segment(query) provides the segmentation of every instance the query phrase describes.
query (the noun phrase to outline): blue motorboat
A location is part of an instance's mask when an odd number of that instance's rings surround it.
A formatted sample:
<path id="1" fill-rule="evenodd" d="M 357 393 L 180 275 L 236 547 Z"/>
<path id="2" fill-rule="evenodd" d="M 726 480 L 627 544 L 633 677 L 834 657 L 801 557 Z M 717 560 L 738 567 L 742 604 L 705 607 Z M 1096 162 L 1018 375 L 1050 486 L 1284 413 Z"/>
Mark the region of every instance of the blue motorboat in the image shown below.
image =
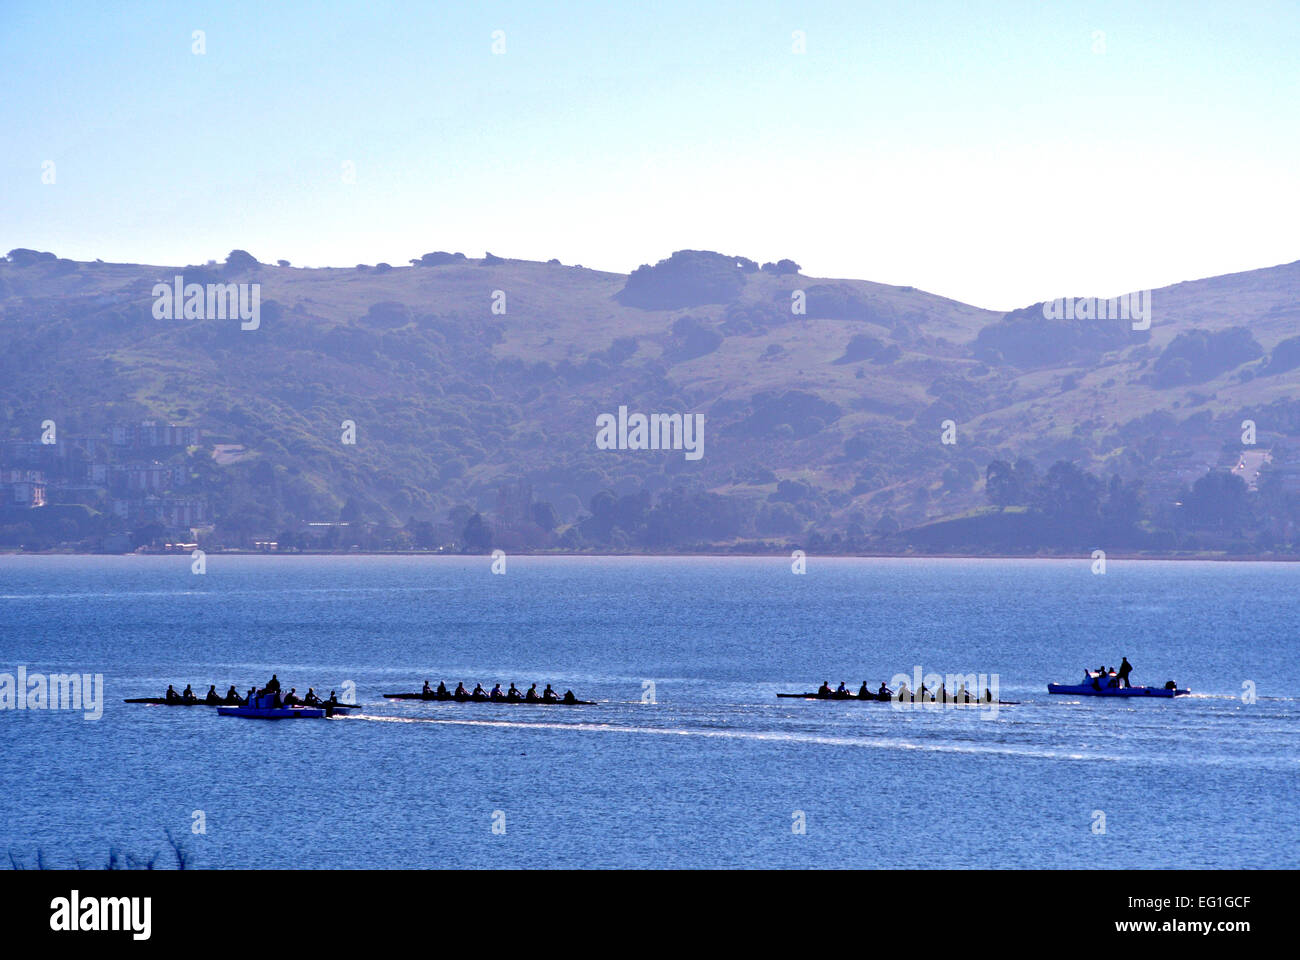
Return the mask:
<path id="1" fill-rule="evenodd" d="M 1170 698 L 1191 693 L 1189 689 L 1178 687 L 1175 681 L 1171 680 L 1161 687 L 1124 686 L 1114 671 L 1104 674 L 1097 671 L 1087 671 L 1084 680 L 1077 684 L 1048 683 L 1047 687 L 1049 694 L 1112 697 L 1149 697 Z"/>
<path id="2" fill-rule="evenodd" d="M 312 706 L 299 704 L 284 705 L 278 693 L 270 694 L 264 692 L 257 695 L 251 695 L 245 705 L 233 706 L 221 706 L 216 709 L 220 716 L 228 716 L 271 720 L 323 718 L 332 714 L 329 703 L 322 706 Z"/>

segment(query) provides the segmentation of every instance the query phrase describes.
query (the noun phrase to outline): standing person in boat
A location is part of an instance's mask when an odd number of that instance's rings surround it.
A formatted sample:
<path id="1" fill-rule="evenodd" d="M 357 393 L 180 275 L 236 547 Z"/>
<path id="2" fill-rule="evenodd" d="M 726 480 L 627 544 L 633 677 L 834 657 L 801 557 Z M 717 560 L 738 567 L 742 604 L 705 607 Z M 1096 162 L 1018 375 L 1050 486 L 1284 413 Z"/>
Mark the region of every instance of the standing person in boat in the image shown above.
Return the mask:
<path id="1" fill-rule="evenodd" d="M 824 680 L 822 685 L 818 689 L 816 694 L 820 697 L 831 697 L 832 692 L 828 682 Z"/>
<path id="2" fill-rule="evenodd" d="M 1122 661 L 1118 671 L 1118 677 L 1120 682 L 1124 688 L 1130 688 L 1131 686 L 1129 678 L 1132 671 L 1132 665 L 1128 662 L 1126 657 L 1122 657 Z"/>
<path id="3" fill-rule="evenodd" d="M 548 683 L 543 691 L 542 698 L 545 702 L 555 702 L 558 698 L 557 694 L 552 688 L 552 686 Z"/>
<path id="4" fill-rule="evenodd" d="M 527 701 L 534 702 L 540 699 L 536 690 L 537 683 L 533 683 L 526 693 L 524 699 Z"/>

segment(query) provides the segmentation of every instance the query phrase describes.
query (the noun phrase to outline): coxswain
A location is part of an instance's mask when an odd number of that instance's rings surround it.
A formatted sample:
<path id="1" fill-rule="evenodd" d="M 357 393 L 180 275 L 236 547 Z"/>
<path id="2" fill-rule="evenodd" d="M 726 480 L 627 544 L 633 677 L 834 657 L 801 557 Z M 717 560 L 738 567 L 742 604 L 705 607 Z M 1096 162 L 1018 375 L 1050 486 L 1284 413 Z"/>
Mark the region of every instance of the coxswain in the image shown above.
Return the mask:
<path id="1" fill-rule="evenodd" d="M 536 689 L 537 684 L 533 683 L 525 694 L 525 701 L 534 702 L 539 699 Z"/>
<path id="2" fill-rule="evenodd" d="M 542 699 L 547 702 L 553 702 L 558 699 L 557 695 L 548 682 L 542 694 Z"/>
<path id="3" fill-rule="evenodd" d="M 823 684 L 818 688 L 817 695 L 820 697 L 830 697 L 832 694 L 828 681 L 823 681 Z"/>
<path id="4" fill-rule="evenodd" d="M 1132 670 L 1132 665 L 1128 662 L 1126 657 L 1123 657 L 1118 673 L 1118 677 L 1120 682 L 1124 688 L 1131 688 L 1129 677 Z"/>
<path id="5" fill-rule="evenodd" d="M 563 697 L 563 702 L 567 704 L 572 704 L 576 703 L 576 698 L 572 690 L 567 690 Z"/>

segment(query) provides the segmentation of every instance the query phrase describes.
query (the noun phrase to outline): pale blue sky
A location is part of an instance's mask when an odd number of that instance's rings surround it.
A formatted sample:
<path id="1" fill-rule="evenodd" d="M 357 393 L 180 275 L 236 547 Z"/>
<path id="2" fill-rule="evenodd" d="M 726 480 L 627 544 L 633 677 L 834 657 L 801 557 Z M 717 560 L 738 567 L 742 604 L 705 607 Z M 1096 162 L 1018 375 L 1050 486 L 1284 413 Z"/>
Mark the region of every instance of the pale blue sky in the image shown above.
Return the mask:
<path id="1" fill-rule="evenodd" d="M 1059 295 L 1105 295 L 1298 259 L 1300 3 L 847 2 L 843 3 L 30 3 L 2 0 L 0 17 L 0 251 L 24 245 L 74 258 L 178 264 L 221 258 L 233 247 L 310 266 L 405 261 L 434 249 L 562 261 L 622 272 L 681 248 L 707 248 L 763 260 L 793 257 L 811 274 L 907 284 L 1000 310 Z M 206 31 L 206 54 L 193 55 L 191 32 Z M 492 53 L 492 31 L 505 31 L 505 54 Z M 793 31 L 805 31 L 807 53 L 792 52 Z M 55 183 L 41 182 L 45 162 L 54 162 Z"/>

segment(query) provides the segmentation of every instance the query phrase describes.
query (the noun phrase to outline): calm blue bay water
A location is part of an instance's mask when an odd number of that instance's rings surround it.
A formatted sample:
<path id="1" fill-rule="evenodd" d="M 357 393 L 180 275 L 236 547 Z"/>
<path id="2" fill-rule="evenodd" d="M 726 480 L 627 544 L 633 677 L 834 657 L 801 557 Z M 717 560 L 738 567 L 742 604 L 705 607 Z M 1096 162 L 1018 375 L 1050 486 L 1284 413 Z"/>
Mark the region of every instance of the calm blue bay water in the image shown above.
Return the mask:
<path id="1" fill-rule="evenodd" d="M 184 838 L 198 867 L 572 866 L 1300 867 L 1300 565 L 1111 562 L 1106 576 L 1091 575 L 1088 561 L 812 560 L 801 577 L 782 559 L 510 558 L 506 576 L 491 575 L 487 558 L 290 558 L 210 556 L 206 576 L 191 575 L 189 557 L 0 557 L 0 670 L 103 673 L 109 702 L 98 723 L 67 712 L 0 712 L 0 850 L 61 865 L 103 863 L 110 845 L 141 855 L 162 848 L 165 828 Z M 355 686 L 364 717 L 276 724 L 219 717 L 211 710 L 124 705 L 121 698 L 159 694 L 167 683 L 248 687 L 274 672 L 300 691 Z M 993 719 L 971 710 L 897 711 L 886 705 L 777 700 L 775 692 L 813 690 L 821 680 L 877 683 L 919 665 L 926 671 L 998 674 L 1004 706 Z M 381 693 L 415 689 L 424 681 L 553 682 L 599 704 L 576 709 L 386 702 Z M 1140 684 L 1175 679 L 1195 694 L 1175 701 L 1081 701 L 1046 695 L 1045 684 L 1128 655 Z M 204 811 L 207 834 L 190 833 L 193 811 Z M 657 704 L 641 703 L 644 682 L 653 681 Z M 1242 702 L 1243 682 L 1255 683 L 1258 702 Z M 493 811 L 504 812 L 505 834 L 492 833 Z M 792 833 L 794 811 L 804 812 L 806 834 Z"/>

